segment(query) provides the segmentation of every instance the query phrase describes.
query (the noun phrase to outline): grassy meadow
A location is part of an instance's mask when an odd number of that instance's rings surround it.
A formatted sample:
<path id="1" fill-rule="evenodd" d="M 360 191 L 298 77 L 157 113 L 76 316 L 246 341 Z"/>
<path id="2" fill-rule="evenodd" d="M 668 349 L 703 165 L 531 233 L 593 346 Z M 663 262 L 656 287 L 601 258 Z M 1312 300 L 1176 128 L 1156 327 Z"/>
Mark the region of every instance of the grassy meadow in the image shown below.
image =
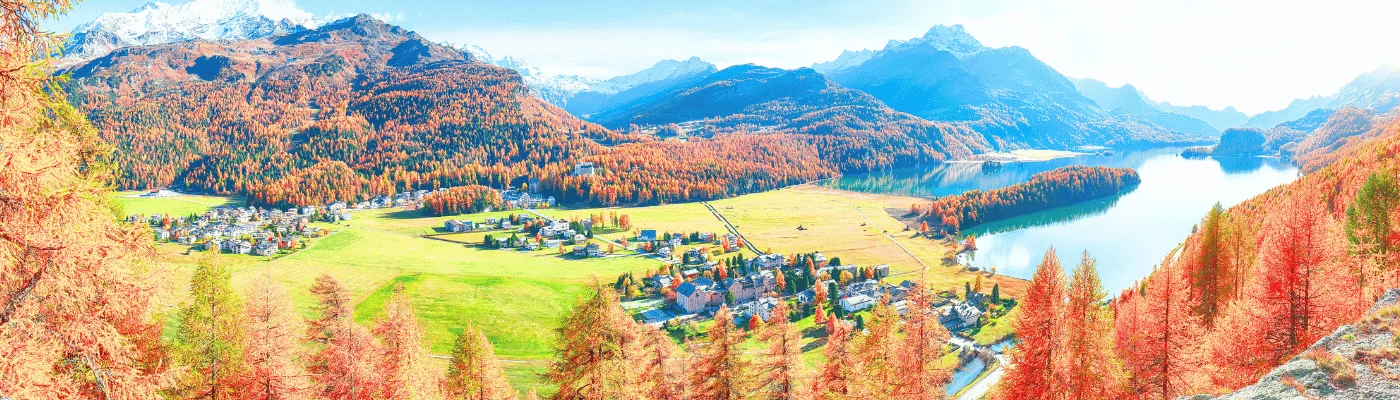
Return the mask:
<path id="1" fill-rule="evenodd" d="M 217 256 L 231 265 L 234 285 L 242 288 L 264 273 L 287 286 L 296 306 L 309 316 L 315 300 L 308 290 L 318 276 L 329 273 L 353 291 L 357 321 L 371 324 L 396 286 L 403 286 L 423 324 L 432 354 L 447 355 L 455 335 L 468 323 L 484 331 L 494 345 L 517 389 L 534 387 L 544 393 L 552 391 L 538 380 L 551 353 L 558 321 L 595 279 L 609 284 L 622 272 L 644 273 L 661 265 L 660 261 L 640 255 L 620 255 L 601 259 L 580 260 L 559 256 L 554 248 L 528 252 L 487 249 L 477 246 L 485 233 L 442 234 L 441 225 L 448 218 L 464 218 L 479 221 L 487 217 L 503 217 L 520 211 L 445 217 L 423 217 L 416 211 L 381 209 L 354 212 L 352 221 L 316 224 L 333 232 L 297 252 L 267 258 L 244 255 Z M 812 186 L 797 187 L 715 201 L 710 203 L 759 248 L 783 253 L 820 251 L 849 265 L 891 264 L 893 281 L 925 279 L 933 288 L 960 288 L 975 275 L 941 261 L 950 247 L 947 243 L 912 237 L 902 223 L 885 213 L 886 208 L 906 209 L 916 199 L 846 192 Z M 635 228 L 666 232 L 726 232 L 724 225 L 699 202 L 645 207 L 538 211 L 552 217 L 585 217 L 590 214 L 614 212 L 629 215 Z M 174 244 L 158 244 L 156 253 L 168 270 L 165 293 L 160 302 L 171 311 L 184 299 L 190 274 L 201 255 Z M 205 196 L 180 196 L 163 198 L 116 197 L 128 213 L 196 213 L 223 204 L 240 204 L 239 200 Z M 804 359 L 815 364 L 825 339 L 809 318 L 798 322 L 805 330 Z M 1004 295 L 1021 296 L 1026 281 L 1001 276 L 983 279 L 986 287 L 997 281 Z M 600 239 L 617 240 L 630 235 L 630 231 L 596 235 Z"/>

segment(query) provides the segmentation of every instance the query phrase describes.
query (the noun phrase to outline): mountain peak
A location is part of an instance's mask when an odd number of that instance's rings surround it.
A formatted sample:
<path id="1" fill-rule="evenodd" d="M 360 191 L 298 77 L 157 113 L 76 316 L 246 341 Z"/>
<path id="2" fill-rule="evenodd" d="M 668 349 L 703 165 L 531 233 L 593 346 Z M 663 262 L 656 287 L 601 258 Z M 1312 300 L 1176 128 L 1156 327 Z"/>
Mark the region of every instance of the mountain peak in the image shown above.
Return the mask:
<path id="1" fill-rule="evenodd" d="M 962 58 L 979 53 L 988 48 L 966 31 L 961 24 L 952 25 L 936 25 L 932 27 L 923 36 L 906 40 L 893 40 L 889 41 L 883 51 L 903 50 L 917 46 L 927 46 L 937 50 L 951 53 L 958 58 Z"/>
<path id="2" fill-rule="evenodd" d="M 606 94 L 614 94 L 645 83 L 673 79 L 679 77 L 704 73 L 710 73 L 715 71 L 715 66 L 697 57 L 693 56 L 683 61 L 671 59 L 661 60 L 649 68 L 635 73 L 612 78 L 593 86 L 590 91 Z"/>
<path id="3" fill-rule="evenodd" d="M 161 2 L 150 2 L 128 12 L 104 13 L 92 22 L 77 26 L 73 31 L 73 42 L 68 53 L 70 57 L 83 59 L 98 57 L 117 48 L 198 40 L 243 40 L 295 32 L 320 26 L 324 21 L 299 8 L 290 0 L 193 0 L 176 5 Z"/>
<path id="4" fill-rule="evenodd" d="M 966 32 L 962 25 L 935 25 L 923 36 L 916 41 L 960 56 L 973 54 L 986 49 L 976 38 Z"/>

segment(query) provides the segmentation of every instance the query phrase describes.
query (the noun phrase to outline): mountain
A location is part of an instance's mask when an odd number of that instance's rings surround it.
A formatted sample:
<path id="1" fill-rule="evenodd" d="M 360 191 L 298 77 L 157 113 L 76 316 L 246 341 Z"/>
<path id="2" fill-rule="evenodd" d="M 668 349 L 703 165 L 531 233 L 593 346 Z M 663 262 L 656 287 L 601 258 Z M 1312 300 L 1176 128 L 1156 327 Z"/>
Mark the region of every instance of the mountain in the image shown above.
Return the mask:
<path id="1" fill-rule="evenodd" d="M 567 170 L 567 162 L 600 149 L 585 137 L 605 132 L 531 96 L 516 72 L 486 64 L 457 49 L 433 43 L 408 30 L 362 15 L 293 33 L 239 41 L 187 41 L 119 49 L 68 69 L 73 79 L 64 86 L 75 106 L 85 113 L 105 139 L 118 148 L 117 161 L 125 170 L 118 184 L 125 188 L 180 186 L 199 192 L 244 194 L 259 205 L 322 204 L 432 185 L 445 187 L 509 182 L 531 170 Z"/>
<path id="2" fill-rule="evenodd" d="M 63 58 L 69 63 L 100 57 L 113 50 L 131 46 L 151 45 L 198 40 L 245 40 L 296 32 L 319 26 L 325 22 L 299 8 L 290 0 L 192 0 L 187 3 L 176 5 L 153 1 L 126 13 L 105 13 L 92 22 L 78 26 L 71 32 L 72 38 Z"/>
<path id="3" fill-rule="evenodd" d="M 1299 398 L 1318 399 L 1377 399 L 1400 398 L 1400 382 L 1394 378 L 1400 371 L 1400 366 L 1393 361 L 1397 350 L 1397 329 L 1400 325 L 1400 289 L 1389 289 L 1365 315 L 1353 324 L 1341 326 L 1331 334 L 1317 341 L 1304 351 L 1263 376 L 1257 383 L 1218 397 L 1200 395 L 1182 398 L 1190 400 L 1230 400 Z"/>
<path id="4" fill-rule="evenodd" d="M 993 48 L 984 46 L 958 25 L 933 27 L 924 36 L 904 41 L 892 41 L 866 61 L 856 66 L 832 71 L 829 78 L 843 86 L 869 93 L 894 109 L 932 120 L 961 123 L 981 133 L 997 148 L 1047 147 L 1064 148 L 1086 145 L 1130 145 L 1201 142 L 1211 140 L 1198 135 L 1174 133 L 1138 116 L 1106 112 L 1079 92 L 1070 80 L 1019 47 Z"/>
<path id="5" fill-rule="evenodd" d="M 593 86 L 601 82 L 600 80 L 573 75 L 556 75 L 548 74 L 522 60 L 509 56 L 498 58 L 494 57 L 483 48 L 473 45 L 453 45 L 457 49 L 467 52 L 480 61 L 496 66 L 513 70 L 520 74 L 533 95 L 553 105 L 563 107 L 569 99 L 578 93 L 588 90 Z"/>
<path id="6" fill-rule="evenodd" d="M 1138 90 L 1129 83 L 1113 89 L 1103 82 L 1092 79 L 1071 79 L 1078 91 L 1095 102 L 1101 109 L 1118 114 L 1129 114 L 1143 118 L 1157 125 L 1174 132 L 1205 136 L 1219 135 L 1220 131 L 1206 122 L 1186 115 L 1163 111 L 1157 107 Z"/>
<path id="7" fill-rule="evenodd" d="M 1379 112 L 1386 112 L 1400 105 L 1400 68 L 1390 65 L 1383 65 L 1374 71 L 1361 75 L 1340 89 L 1337 93 L 1330 96 L 1317 96 L 1305 99 L 1296 99 L 1284 109 L 1257 114 L 1249 119 L 1245 126 L 1268 128 L 1289 121 L 1305 117 L 1309 112 L 1319 109 L 1329 109 L 1334 110 L 1350 107 L 1368 109 Z"/>
<path id="8" fill-rule="evenodd" d="M 1243 126 L 1248 120 L 1250 116 L 1241 112 L 1232 107 L 1227 107 L 1221 110 L 1214 110 L 1207 107 L 1198 105 L 1186 106 L 1179 106 L 1166 102 L 1154 102 L 1150 99 L 1146 99 L 1157 109 L 1166 112 L 1185 115 L 1205 122 L 1217 130 L 1222 131 L 1229 128 Z"/>
<path id="9" fill-rule="evenodd" d="M 811 68 L 821 73 L 826 74 L 851 68 L 859 65 L 872 58 L 877 50 L 866 49 L 856 51 L 845 50 L 835 59 L 831 61 L 814 63 Z"/>
<path id="10" fill-rule="evenodd" d="M 668 90 L 597 116 L 591 120 L 610 127 L 678 125 L 669 129 L 695 136 L 753 132 L 815 135 L 833 144 L 823 154 L 845 154 L 835 158 L 845 171 L 889 167 L 930 161 L 950 156 L 962 157 L 989 150 L 989 145 L 970 129 L 952 124 L 930 122 L 914 116 L 891 109 L 869 94 L 840 86 L 810 68 L 790 70 L 750 65 L 732 66 L 711 74 L 693 83 Z M 894 154 L 894 159 L 884 160 L 883 154 Z"/>
<path id="11" fill-rule="evenodd" d="M 695 56 L 683 61 L 671 60 L 663 60 L 644 70 L 631 74 L 616 77 L 594 84 L 590 88 L 571 97 L 563 107 L 571 113 L 591 119 L 606 118 L 606 114 L 613 112 L 628 105 L 659 94 L 667 92 L 677 87 L 692 84 L 708 76 L 716 71 L 715 66 Z"/>

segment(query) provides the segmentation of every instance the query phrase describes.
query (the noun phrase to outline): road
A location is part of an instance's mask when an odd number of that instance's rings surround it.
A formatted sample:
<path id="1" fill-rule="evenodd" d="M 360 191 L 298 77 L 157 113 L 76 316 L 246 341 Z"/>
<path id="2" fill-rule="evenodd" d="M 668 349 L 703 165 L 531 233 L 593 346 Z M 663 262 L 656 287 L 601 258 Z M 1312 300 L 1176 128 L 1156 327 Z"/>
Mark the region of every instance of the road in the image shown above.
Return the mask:
<path id="1" fill-rule="evenodd" d="M 750 250 L 759 255 L 766 254 L 765 252 L 761 251 L 750 241 L 739 232 L 736 227 L 731 223 L 716 209 L 710 204 L 710 203 L 701 201 L 701 204 L 707 208 L 713 215 L 725 225 L 727 230 L 732 234 L 741 239 Z"/>
<path id="2" fill-rule="evenodd" d="M 878 231 L 912 258 L 924 267 L 921 273 L 928 271 L 931 267 L 902 244 L 890 235 L 870 218 L 857 206 L 855 209 L 867 222 L 871 226 L 878 230 Z M 893 276 L 903 275 L 903 273 L 892 275 Z"/>
<path id="3" fill-rule="evenodd" d="M 997 363 L 992 366 L 993 370 L 974 383 L 958 397 L 958 400 L 977 400 L 982 398 L 987 395 L 992 387 L 998 383 L 1005 371 L 1001 366 L 1007 364 L 1007 359 L 1005 355 L 1001 354 L 996 354 Z"/>

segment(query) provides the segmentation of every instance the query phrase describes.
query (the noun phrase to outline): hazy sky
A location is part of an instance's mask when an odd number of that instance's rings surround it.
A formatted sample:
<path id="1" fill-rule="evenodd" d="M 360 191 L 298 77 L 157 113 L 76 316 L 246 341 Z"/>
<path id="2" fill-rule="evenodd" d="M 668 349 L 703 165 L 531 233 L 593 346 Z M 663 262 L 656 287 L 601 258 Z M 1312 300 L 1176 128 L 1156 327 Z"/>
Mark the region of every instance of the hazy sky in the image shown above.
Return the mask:
<path id="1" fill-rule="evenodd" d="M 1293 98 L 1331 94 L 1350 80 L 1385 63 L 1400 63 L 1400 29 L 1395 29 L 1400 2 L 1344 0 L 1313 1 L 1141 0 L 958 0 L 780 1 L 758 0 L 728 1 L 489 1 L 407 0 L 360 2 L 337 0 L 298 0 L 297 4 L 316 15 L 377 14 L 433 40 L 477 44 L 497 56 L 512 55 L 551 73 L 569 73 L 602 78 L 641 70 L 661 59 L 697 56 L 720 66 L 747 63 L 790 68 L 833 59 L 844 49 L 880 48 L 889 40 L 920 36 L 933 25 L 960 23 L 987 46 L 1022 46 L 1067 76 L 1096 78 L 1114 86 L 1130 82 L 1156 100 L 1218 108 L 1231 105 L 1249 114 L 1285 107 Z M 146 3 L 142 0 L 91 0 L 54 25 L 63 31 L 110 11 L 126 11 Z"/>

